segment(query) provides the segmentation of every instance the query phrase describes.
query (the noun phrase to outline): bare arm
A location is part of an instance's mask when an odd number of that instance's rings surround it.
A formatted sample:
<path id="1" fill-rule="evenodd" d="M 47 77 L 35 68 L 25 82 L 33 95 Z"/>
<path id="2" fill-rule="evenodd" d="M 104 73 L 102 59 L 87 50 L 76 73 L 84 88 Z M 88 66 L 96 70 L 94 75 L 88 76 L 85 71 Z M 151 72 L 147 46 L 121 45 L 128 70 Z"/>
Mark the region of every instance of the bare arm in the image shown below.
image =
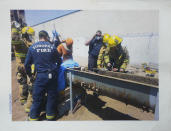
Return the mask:
<path id="1" fill-rule="evenodd" d="M 88 46 L 92 40 L 93 40 L 96 35 L 96 33 L 89 41 L 84 44 L 87 46 Z"/>
<path id="2" fill-rule="evenodd" d="M 61 43 L 57 48 L 57 50 L 60 56 L 62 56 L 62 50 Z"/>

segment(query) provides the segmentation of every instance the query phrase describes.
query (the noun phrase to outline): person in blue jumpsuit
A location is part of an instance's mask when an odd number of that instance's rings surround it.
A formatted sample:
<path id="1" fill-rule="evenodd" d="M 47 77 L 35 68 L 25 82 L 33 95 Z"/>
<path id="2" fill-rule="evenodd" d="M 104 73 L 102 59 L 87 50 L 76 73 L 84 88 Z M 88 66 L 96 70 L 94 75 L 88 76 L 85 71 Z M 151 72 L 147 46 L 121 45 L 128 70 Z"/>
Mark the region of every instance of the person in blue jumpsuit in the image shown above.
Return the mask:
<path id="1" fill-rule="evenodd" d="M 31 65 L 35 63 L 35 69 L 37 74 L 33 87 L 33 102 L 29 116 L 29 121 L 39 120 L 39 117 L 41 112 L 41 108 L 43 103 L 43 99 L 45 95 L 46 92 L 47 94 L 46 112 L 46 116 L 47 120 L 54 120 L 56 116 L 57 108 L 57 80 L 58 72 L 57 74 L 58 68 L 59 68 L 61 63 L 61 59 L 54 45 L 49 42 L 49 36 L 47 32 L 43 30 L 39 32 L 39 42 L 33 44 L 29 49 L 26 57 L 25 64 L 25 68 L 26 72 L 30 78 L 32 78 L 31 73 Z"/>
<path id="2" fill-rule="evenodd" d="M 100 50 L 103 44 L 102 37 L 102 32 L 99 30 L 98 30 L 91 40 L 86 43 L 85 45 L 88 46 L 89 44 L 89 50 L 88 54 L 89 52 L 88 63 L 88 70 L 94 71 L 92 70 L 95 68 L 97 68 L 97 61 L 99 53 Z"/>

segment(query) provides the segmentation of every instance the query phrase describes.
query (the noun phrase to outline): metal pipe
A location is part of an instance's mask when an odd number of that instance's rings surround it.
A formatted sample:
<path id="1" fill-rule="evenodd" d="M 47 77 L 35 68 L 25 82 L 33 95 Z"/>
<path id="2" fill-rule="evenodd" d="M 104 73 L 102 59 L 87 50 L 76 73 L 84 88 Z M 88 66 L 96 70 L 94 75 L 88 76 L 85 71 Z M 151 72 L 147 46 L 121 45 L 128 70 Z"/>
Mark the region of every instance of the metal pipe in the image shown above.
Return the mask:
<path id="1" fill-rule="evenodd" d="M 72 114 L 73 106 L 73 102 L 72 97 L 73 99 L 72 92 L 72 74 L 73 73 L 69 72 L 69 80 L 70 94 L 70 109 Z"/>

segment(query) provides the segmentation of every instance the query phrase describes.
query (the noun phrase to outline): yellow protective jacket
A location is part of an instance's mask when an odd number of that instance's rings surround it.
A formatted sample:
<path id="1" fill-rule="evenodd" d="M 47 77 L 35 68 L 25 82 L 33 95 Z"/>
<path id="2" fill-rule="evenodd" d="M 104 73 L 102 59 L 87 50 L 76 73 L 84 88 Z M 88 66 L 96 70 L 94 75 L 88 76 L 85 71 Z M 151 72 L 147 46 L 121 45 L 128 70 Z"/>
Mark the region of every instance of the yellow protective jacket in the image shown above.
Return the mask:
<path id="1" fill-rule="evenodd" d="M 127 50 L 126 47 L 122 47 L 120 43 L 119 45 L 117 45 L 116 49 L 108 47 L 107 47 L 104 45 L 101 47 L 97 62 L 97 68 L 103 68 L 108 69 L 107 64 L 110 63 L 111 63 L 112 67 L 115 68 L 121 69 L 121 68 L 125 70 L 126 69 L 129 62 L 129 55 Z"/>
<path id="2" fill-rule="evenodd" d="M 14 50 L 15 56 L 16 57 L 21 60 L 21 63 L 24 63 L 28 49 L 28 45 L 27 47 L 26 42 L 25 44 L 20 35 L 21 34 L 18 34 L 12 33 L 12 41 L 11 39 L 12 46 Z"/>
<path id="3" fill-rule="evenodd" d="M 109 47 L 107 47 L 104 45 L 103 45 L 100 50 L 98 57 L 97 64 L 97 68 L 105 68 L 106 69 L 107 68 L 107 64 L 110 63 L 109 54 Z"/>

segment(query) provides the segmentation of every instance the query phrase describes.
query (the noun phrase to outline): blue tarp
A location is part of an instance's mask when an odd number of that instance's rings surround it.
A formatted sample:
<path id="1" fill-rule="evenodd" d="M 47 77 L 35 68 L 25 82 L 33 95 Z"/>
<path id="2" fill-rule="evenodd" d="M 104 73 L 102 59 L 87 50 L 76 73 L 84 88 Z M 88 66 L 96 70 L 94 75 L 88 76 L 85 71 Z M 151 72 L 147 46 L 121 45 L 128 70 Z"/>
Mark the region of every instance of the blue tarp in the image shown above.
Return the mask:
<path id="1" fill-rule="evenodd" d="M 58 71 L 58 92 L 64 90 L 66 87 L 66 81 L 65 74 L 66 68 L 70 68 L 79 67 L 79 64 L 76 62 L 70 59 L 71 60 L 68 60 L 62 63 Z"/>

